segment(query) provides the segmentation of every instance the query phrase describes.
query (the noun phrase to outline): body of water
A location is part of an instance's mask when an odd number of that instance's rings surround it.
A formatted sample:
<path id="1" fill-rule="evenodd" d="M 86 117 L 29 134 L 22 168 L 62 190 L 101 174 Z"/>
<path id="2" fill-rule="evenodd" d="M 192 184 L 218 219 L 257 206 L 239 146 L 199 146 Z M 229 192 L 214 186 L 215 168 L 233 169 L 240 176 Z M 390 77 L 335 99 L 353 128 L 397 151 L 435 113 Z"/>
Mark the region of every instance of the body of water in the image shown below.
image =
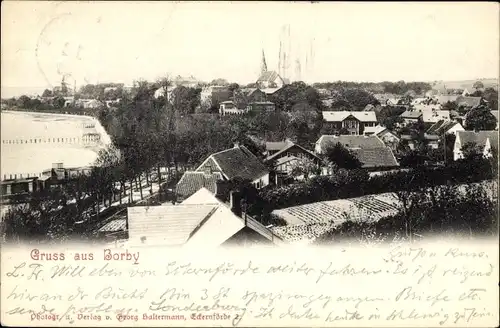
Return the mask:
<path id="1" fill-rule="evenodd" d="M 40 175 L 42 171 L 52 168 L 53 163 L 61 163 L 67 168 L 81 167 L 91 165 L 95 162 L 99 150 L 104 148 L 111 143 L 110 138 L 97 119 L 87 116 L 25 112 L 1 111 L 1 165 L 0 172 L 2 180 L 13 178 L 23 178 Z"/>

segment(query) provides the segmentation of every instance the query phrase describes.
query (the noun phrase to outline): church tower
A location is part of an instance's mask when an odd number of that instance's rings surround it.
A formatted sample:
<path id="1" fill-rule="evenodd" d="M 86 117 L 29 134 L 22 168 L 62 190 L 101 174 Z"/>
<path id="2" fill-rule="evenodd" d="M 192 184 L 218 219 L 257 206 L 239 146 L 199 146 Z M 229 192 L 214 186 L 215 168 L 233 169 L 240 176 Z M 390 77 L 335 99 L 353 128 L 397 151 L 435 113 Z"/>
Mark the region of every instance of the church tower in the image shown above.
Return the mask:
<path id="1" fill-rule="evenodd" d="M 262 73 L 267 72 L 267 66 L 265 58 L 264 50 L 262 50 L 262 55 L 261 70 L 261 74 L 264 74 Z"/>

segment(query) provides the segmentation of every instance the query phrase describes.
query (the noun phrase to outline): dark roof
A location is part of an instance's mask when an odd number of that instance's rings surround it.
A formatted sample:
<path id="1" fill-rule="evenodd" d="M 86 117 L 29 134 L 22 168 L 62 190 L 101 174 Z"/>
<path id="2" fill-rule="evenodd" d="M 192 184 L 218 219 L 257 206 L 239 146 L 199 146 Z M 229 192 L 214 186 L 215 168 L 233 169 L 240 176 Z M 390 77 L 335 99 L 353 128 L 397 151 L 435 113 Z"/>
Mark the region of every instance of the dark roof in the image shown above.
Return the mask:
<path id="1" fill-rule="evenodd" d="M 278 151 L 284 148 L 289 144 L 292 143 L 288 140 L 284 141 L 274 142 L 266 142 L 265 145 L 267 151 Z"/>
<path id="2" fill-rule="evenodd" d="M 455 126 L 455 125 L 459 123 L 451 120 L 440 120 L 435 123 L 428 129 L 426 133 L 428 134 L 435 135 L 440 135 L 446 132 L 451 128 Z"/>
<path id="3" fill-rule="evenodd" d="M 483 147 L 488 139 L 490 140 L 491 147 L 496 150 L 498 149 L 498 139 L 499 131 L 480 131 L 476 132 L 470 131 L 457 131 L 457 138 L 460 138 L 462 148 L 466 143 L 474 143 L 478 146 Z"/>
<path id="4" fill-rule="evenodd" d="M 202 172 L 187 171 L 183 175 L 177 184 L 176 189 L 176 194 L 182 198 L 186 198 L 190 196 L 196 192 L 200 189 L 204 187 L 213 193 L 217 192 L 216 191 L 216 186 L 217 180 L 222 180 L 222 176 L 219 172 L 208 174 Z"/>
<path id="5" fill-rule="evenodd" d="M 461 96 L 457 98 L 456 102 L 458 106 L 464 105 L 465 106 L 472 107 L 476 107 L 480 105 L 481 101 L 481 97 L 469 97 Z"/>
<path id="6" fill-rule="evenodd" d="M 361 149 L 353 149 L 352 151 L 363 165 L 361 166 L 364 168 L 389 167 L 395 167 L 399 166 L 399 164 L 394 156 L 392 151 L 388 146 L 383 148 Z"/>
<path id="7" fill-rule="evenodd" d="M 338 136 L 328 135 L 322 135 L 318 141 L 320 144 L 320 146 L 323 150 L 329 142 L 334 144 L 339 143 L 347 148 L 353 149 L 354 148 L 370 149 L 375 148 L 382 148 L 387 147 L 382 140 L 376 136 L 350 135 L 342 135 Z"/>
<path id="8" fill-rule="evenodd" d="M 301 149 L 304 153 L 308 153 L 310 155 L 315 158 L 319 159 L 321 159 L 312 152 L 297 144 L 290 142 L 286 144 L 285 147 L 276 153 L 266 158 L 266 161 L 274 160 L 273 159 L 287 151 L 293 147 L 297 147 Z"/>
<path id="9" fill-rule="evenodd" d="M 262 75 L 258 78 L 257 82 L 273 82 L 277 80 L 278 78 L 282 79 L 276 71 L 266 71 L 261 74 Z"/>
<path id="10" fill-rule="evenodd" d="M 403 118 L 408 118 L 417 119 L 424 114 L 421 113 L 423 112 L 417 111 L 412 111 L 408 110 L 404 112 L 399 116 Z"/>
<path id="11" fill-rule="evenodd" d="M 221 172 L 228 180 L 239 177 L 239 178 L 252 180 L 252 181 L 261 177 L 269 172 L 268 168 L 252 153 L 244 146 L 240 146 L 222 151 L 211 155 L 211 157 L 221 169 Z"/>
<path id="12" fill-rule="evenodd" d="M 438 135 L 431 134 L 425 133 L 424 136 L 425 139 L 429 141 L 432 141 L 439 140 L 440 136 Z M 412 140 L 416 139 L 416 136 L 408 135 L 401 135 L 401 140 Z"/>

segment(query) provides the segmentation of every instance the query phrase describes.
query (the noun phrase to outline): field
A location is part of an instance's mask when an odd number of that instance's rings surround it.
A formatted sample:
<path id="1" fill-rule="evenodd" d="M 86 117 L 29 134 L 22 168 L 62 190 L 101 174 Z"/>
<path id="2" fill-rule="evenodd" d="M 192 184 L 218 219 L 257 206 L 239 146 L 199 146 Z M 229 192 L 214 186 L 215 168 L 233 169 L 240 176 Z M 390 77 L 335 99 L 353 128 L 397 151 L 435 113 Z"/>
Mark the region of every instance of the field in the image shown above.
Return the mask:
<path id="1" fill-rule="evenodd" d="M 13 112 L 1 111 L 1 174 L 2 180 L 15 176 L 19 178 L 21 174 L 23 178 L 30 176 L 37 176 L 44 170 L 51 168 L 53 163 L 62 163 L 66 167 L 80 167 L 90 165 L 96 160 L 99 149 L 110 143 L 109 137 L 97 120 L 88 116 L 65 115 L 24 112 Z M 85 134 L 95 134 L 100 135 L 101 141 L 94 143 L 84 143 L 83 139 Z"/>
<path id="2" fill-rule="evenodd" d="M 480 79 L 478 80 L 469 80 L 445 81 L 441 81 L 433 85 L 433 89 L 440 89 L 444 87 L 445 85 L 447 89 L 467 89 L 471 92 L 473 92 L 473 84 L 477 81 L 481 81 L 483 84 L 485 88 L 491 87 L 497 90 L 498 90 L 499 79 Z"/>

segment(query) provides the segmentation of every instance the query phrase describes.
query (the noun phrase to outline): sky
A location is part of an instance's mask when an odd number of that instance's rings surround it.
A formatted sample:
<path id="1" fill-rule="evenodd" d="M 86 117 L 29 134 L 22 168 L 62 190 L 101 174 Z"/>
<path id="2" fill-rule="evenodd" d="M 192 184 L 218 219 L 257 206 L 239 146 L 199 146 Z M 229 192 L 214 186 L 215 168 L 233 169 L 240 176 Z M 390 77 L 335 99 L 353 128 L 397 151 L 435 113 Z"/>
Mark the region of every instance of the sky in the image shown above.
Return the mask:
<path id="1" fill-rule="evenodd" d="M 340 80 L 355 81 L 404 81 L 465 80 L 484 78 L 499 78 L 499 5 L 493 2 L 411 3 L 326 2 L 322 3 L 296 2 L 118 2 L 65 2 L 3 1 L 1 15 L 1 70 L 2 98 L 60 85 L 63 74 L 69 83 L 79 86 L 89 83 L 115 82 L 130 85 L 137 79 L 155 80 L 164 76 L 191 75 L 206 82 L 220 77 L 236 83 L 253 83 L 258 77 L 262 55 L 264 50 L 268 69 L 278 71 L 280 36 L 283 25 L 290 25 L 290 55 L 294 62 L 299 58 L 301 65 L 300 79 L 309 83 Z M 291 79 L 297 78 L 293 66 L 288 74 Z M 307 68 L 305 62 L 305 52 L 309 52 Z"/>

